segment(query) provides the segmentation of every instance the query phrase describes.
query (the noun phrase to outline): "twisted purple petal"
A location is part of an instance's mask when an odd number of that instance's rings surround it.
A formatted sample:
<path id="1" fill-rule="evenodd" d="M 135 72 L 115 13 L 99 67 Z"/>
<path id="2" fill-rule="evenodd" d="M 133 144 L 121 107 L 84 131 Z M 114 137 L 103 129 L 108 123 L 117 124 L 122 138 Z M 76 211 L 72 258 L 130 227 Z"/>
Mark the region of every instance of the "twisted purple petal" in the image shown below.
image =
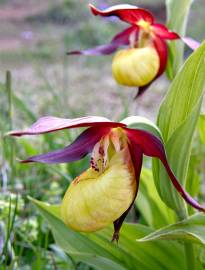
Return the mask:
<path id="1" fill-rule="evenodd" d="M 189 37 L 185 37 L 181 38 L 187 46 L 191 48 L 192 50 L 196 50 L 200 45 L 201 44 L 197 41 Z"/>
<path id="2" fill-rule="evenodd" d="M 111 43 L 94 47 L 95 48 L 91 48 L 84 50 L 76 50 L 65 53 L 68 55 L 108 55 L 113 53 L 123 44 L 119 43 L 115 42 L 116 43 Z"/>
<path id="3" fill-rule="evenodd" d="M 62 149 L 43 154 L 30 157 L 28 159 L 21 161 L 23 163 L 36 162 L 53 164 L 62 163 L 72 162 L 81 159 L 89 153 L 91 152 L 94 146 L 101 138 L 103 136 L 109 132 L 110 128 L 108 127 L 101 128 L 97 127 L 91 127 L 86 130 L 79 135 L 75 141 L 68 146 Z"/>
<path id="4" fill-rule="evenodd" d="M 138 27 L 136 26 L 132 26 L 130 27 L 125 29 L 121 32 L 120 32 L 115 36 L 113 37 L 112 41 L 108 44 L 106 44 L 98 46 L 84 50 L 76 50 L 68 52 L 67 51 L 67 55 L 108 55 L 114 53 L 119 47 L 130 44 L 129 43 L 129 38 L 132 32 L 138 33 Z"/>

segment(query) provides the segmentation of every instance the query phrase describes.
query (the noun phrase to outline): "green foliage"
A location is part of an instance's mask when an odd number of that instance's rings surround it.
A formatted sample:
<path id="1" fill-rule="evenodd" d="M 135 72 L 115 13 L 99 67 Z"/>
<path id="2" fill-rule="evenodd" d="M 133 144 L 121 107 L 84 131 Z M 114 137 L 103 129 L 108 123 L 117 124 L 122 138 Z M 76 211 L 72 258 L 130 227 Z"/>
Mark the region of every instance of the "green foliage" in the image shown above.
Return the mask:
<path id="1" fill-rule="evenodd" d="M 145 220 L 148 225 L 154 228 L 159 228 L 167 224 L 175 222 L 175 216 L 171 209 L 166 206 L 161 200 L 157 192 L 153 179 L 151 171 L 149 169 L 143 168 L 140 178 L 140 186 L 139 191 L 137 197 L 136 204 L 141 214 Z M 158 127 L 146 118 L 139 116 L 132 116 L 125 118 L 122 122 L 126 124 L 129 128 L 136 129 L 141 129 L 149 132 L 153 134 L 163 140 L 161 132 Z M 156 214 L 159 217 L 156 220 Z"/>
<path id="2" fill-rule="evenodd" d="M 205 115 L 203 114 L 199 116 L 198 126 L 200 138 L 202 143 L 205 144 Z"/>
<path id="3" fill-rule="evenodd" d="M 158 118 L 158 125 L 162 133 L 165 142 L 168 158 L 172 168 L 182 185 L 185 185 L 187 175 L 187 171 L 191 152 L 191 145 L 194 132 L 199 116 L 205 81 L 205 67 L 204 63 L 205 55 L 205 44 L 204 42 L 197 51 L 193 53 L 185 63 L 183 67 L 174 80 L 165 98 L 160 107 Z M 178 212 L 179 215 L 183 215 L 185 208 L 184 203 L 172 186 L 168 178 L 164 169 L 159 163 L 158 161 L 154 161 L 154 165 L 155 183 L 162 199 L 173 209 Z"/>
<path id="4" fill-rule="evenodd" d="M 31 199 L 32 201 L 37 207 L 41 214 L 48 222 L 51 227 L 53 234 L 58 245 L 72 256 L 76 262 L 83 261 L 99 270 L 112 269 L 118 269 L 122 270 L 133 269 L 141 269 L 152 270 L 153 268 L 158 269 L 168 269 L 172 270 L 177 268 L 181 269 L 185 269 L 185 266 L 183 258 L 183 250 L 179 244 L 168 242 L 142 243 L 136 242 L 134 238 L 141 238 L 153 231 L 150 227 L 134 224 L 124 224 L 121 233 L 120 240 L 118 245 L 110 242 L 112 234 L 112 228 L 109 227 L 102 231 L 88 234 L 75 232 L 68 228 L 61 220 L 57 206 L 50 206 L 47 204 Z"/>
<path id="5" fill-rule="evenodd" d="M 186 219 L 182 221 L 172 225 L 170 225 L 166 227 L 156 231 L 137 241 L 143 242 L 147 241 L 160 240 L 182 240 L 186 242 L 196 243 L 199 244 L 204 245 L 205 243 L 205 216 L 202 212 L 202 214 L 197 213 L 197 214 L 190 216 Z"/>
<path id="6" fill-rule="evenodd" d="M 143 168 L 141 173 L 140 180 L 140 186 L 137 197 L 136 204 L 137 207 L 148 225 L 153 228 L 160 228 L 168 224 L 176 222 L 176 218 L 174 213 L 171 209 L 166 206 L 160 198 L 155 186 L 151 170 L 144 168 Z"/>

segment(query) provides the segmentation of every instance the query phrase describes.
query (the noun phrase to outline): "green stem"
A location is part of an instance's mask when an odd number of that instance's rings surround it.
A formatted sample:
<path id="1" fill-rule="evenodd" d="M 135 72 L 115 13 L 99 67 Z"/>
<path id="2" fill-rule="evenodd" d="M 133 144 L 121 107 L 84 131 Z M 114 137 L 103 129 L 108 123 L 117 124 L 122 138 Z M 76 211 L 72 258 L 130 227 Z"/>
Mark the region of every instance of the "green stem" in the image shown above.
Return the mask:
<path id="1" fill-rule="evenodd" d="M 186 262 L 186 266 L 187 270 L 196 270 L 195 257 L 195 252 L 193 244 L 189 243 L 184 243 L 185 258 Z M 186 218 L 188 217 L 188 212 L 186 211 L 184 211 L 179 214 L 178 212 L 178 216 L 179 220 L 187 219 Z"/>
<path id="2" fill-rule="evenodd" d="M 6 89 L 8 100 L 8 129 L 11 130 L 13 129 L 13 114 L 12 97 L 12 80 L 11 73 L 12 72 L 8 71 L 6 73 L 6 81 L 5 86 L 6 84 Z M 15 153 L 15 148 L 14 141 L 12 140 L 10 140 L 9 144 L 10 148 L 10 152 L 9 156 L 10 158 L 9 160 L 11 173 L 10 177 L 11 181 L 11 187 L 13 187 L 14 189 L 15 181 L 14 182 L 15 174 L 14 157 L 15 156 L 14 151 Z"/>
<path id="3" fill-rule="evenodd" d="M 12 90 L 11 81 L 12 81 L 11 77 L 11 73 L 10 71 L 6 71 L 6 89 L 8 97 L 8 103 L 9 105 L 8 112 L 9 128 L 11 131 L 12 127 Z"/>
<path id="4" fill-rule="evenodd" d="M 189 243 L 185 243 L 184 246 L 185 253 L 186 259 L 186 264 L 187 270 L 194 270 L 196 269 L 195 260 L 195 254 L 193 244 Z"/>

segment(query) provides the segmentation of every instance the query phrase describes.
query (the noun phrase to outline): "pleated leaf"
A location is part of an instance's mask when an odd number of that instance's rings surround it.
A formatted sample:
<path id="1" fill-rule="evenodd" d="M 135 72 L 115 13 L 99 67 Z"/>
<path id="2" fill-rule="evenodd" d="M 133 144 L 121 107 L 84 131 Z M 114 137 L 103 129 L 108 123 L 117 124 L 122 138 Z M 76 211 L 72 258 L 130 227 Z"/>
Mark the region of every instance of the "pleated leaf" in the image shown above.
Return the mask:
<path id="1" fill-rule="evenodd" d="M 200 111 L 205 82 L 205 67 L 204 63 L 205 59 L 205 43 L 203 43 L 189 58 L 185 63 L 183 67 L 173 81 L 165 98 L 160 107 L 158 118 L 158 124 L 163 136 L 168 157 L 169 163 L 176 176 L 180 181 L 183 186 L 185 186 L 187 175 L 187 171 L 191 153 L 191 147 L 193 135 L 197 124 Z M 154 170 L 155 182 L 161 197 L 168 206 L 177 211 L 179 215 L 183 215 L 182 211 L 185 211 L 185 207 L 184 203 L 172 186 L 164 170 L 158 161 L 154 161 L 153 172 Z"/>
<path id="2" fill-rule="evenodd" d="M 138 239 L 138 241 L 143 242 L 147 241 L 160 240 L 184 240 L 182 241 L 193 243 L 205 245 L 205 215 L 201 213 L 198 213 L 193 215 L 182 221 L 172 225 L 170 225 L 154 232 L 144 237 L 145 238 Z"/>
<path id="3" fill-rule="evenodd" d="M 198 126 L 200 138 L 202 143 L 205 144 L 205 114 L 201 114 L 199 118 Z"/>
<path id="4" fill-rule="evenodd" d="M 73 231 L 64 225 L 59 216 L 59 206 L 50 206 L 47 204 L 31 199 L 38 209 L 43 217 L 47 220 L 52 230 L 55 239 L 58 245 L 66 252 L 77 262 L 82 261 L 95 268 L 101 270 L 113 269 L 114 270 L 126 270 L 130 269 L 141 270 L 151 270 L 155 269 L 162 270 L 185 269 L 183 246 L 177 243 L 166 242 L 157 241 L 153 243 L 142 243 L 136 242 L 136 238 L 142 238 L 153 231 L 150 227 L 134 224 L 124 224 L 121 233 L 119 243 L 111 243 L 111 239 L 113 228 L 109 227 L 99 232 L 86 234 Z"/>

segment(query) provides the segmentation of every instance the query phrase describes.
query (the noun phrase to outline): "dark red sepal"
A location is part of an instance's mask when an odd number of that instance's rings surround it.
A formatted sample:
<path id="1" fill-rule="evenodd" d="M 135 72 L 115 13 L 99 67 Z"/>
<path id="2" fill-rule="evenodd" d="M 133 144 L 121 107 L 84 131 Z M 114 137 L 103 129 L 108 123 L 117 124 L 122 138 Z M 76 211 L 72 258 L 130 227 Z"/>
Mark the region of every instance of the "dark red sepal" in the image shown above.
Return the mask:
<path id="1" fill-rule="evenodd" d="M 145 91 L 146 91 L 156 78 L 149 83 L 148 84 L 138 88 L 136 96 L 135 95 L 134 100 L 143 95 Z"/>
<path id="2" fill-rule="evenodd" d="M 168 51 L 166 41 L 161 38 L 157 36 L 155 36 L 153 40 L 153 43 L 158 54 L 160 59 L 160 66 L 156 77 L 160 76 L 165 70 L 166 68 L 168 57 Z"/>
<path id="3" fill-rule="evenodd" d="M 118 42 L 116 43 L 121 43 L 123 45 L 128 45 L 130 41 L 130 36 L 133 32 L 134 33 L 137 40 L 139 29 L 140 28 L 136 25 L 135 25 L 124 29 L 124 30 L 118 33 L 113 37 L 112 42 L 113 43 Z"/>
<path id="4" fill-rule="evenodd" d="M 165 25 L 161 24 L 154 24 L 153 23 L 152 28 L 155 34 L 156 35 L 161 38 L 165 39 L 172 40 L 180 39 L 180 36 L 175 32 L 170 31 Z"/>
<path id="5" fill-rule="evenodd" d="M 144 9 L 136 7 L 136 6 L 125 4 L 112 6 L 103 10 L 100 10 L 98 9 L 94 6 L 90 4 L 89 6 L 90 6 L 92 12 L 95 16 L 99 15 L 103 17 L 115 16 L 124 21 L 135 26 L 138 21 L 143 20 L 148 22 L 151 24 L 153 24 L 154 20 L 154 18 L 152 14 L 148 11 Z"/>
<path id="6" fill-rule="evenodd" d="M 135 172 L 136 186 L 137 186 L 135 196 L 133 201 L 129 208 L 116 220 L 113 223 L 114 227 L 114 231 L 112 239 L 112 243 L 114 241 L 118 242 L 119 238 L 119 233 L 122 225 L 127 215 L 134 204 L 135 200 L 135 199 L 137 196 L 139 185 L 140 175 L 142 167 L 143 155 L 141 148 L 132 141 L 130 141 L 129 146 L 130 153 L 131 157 Z"/>

